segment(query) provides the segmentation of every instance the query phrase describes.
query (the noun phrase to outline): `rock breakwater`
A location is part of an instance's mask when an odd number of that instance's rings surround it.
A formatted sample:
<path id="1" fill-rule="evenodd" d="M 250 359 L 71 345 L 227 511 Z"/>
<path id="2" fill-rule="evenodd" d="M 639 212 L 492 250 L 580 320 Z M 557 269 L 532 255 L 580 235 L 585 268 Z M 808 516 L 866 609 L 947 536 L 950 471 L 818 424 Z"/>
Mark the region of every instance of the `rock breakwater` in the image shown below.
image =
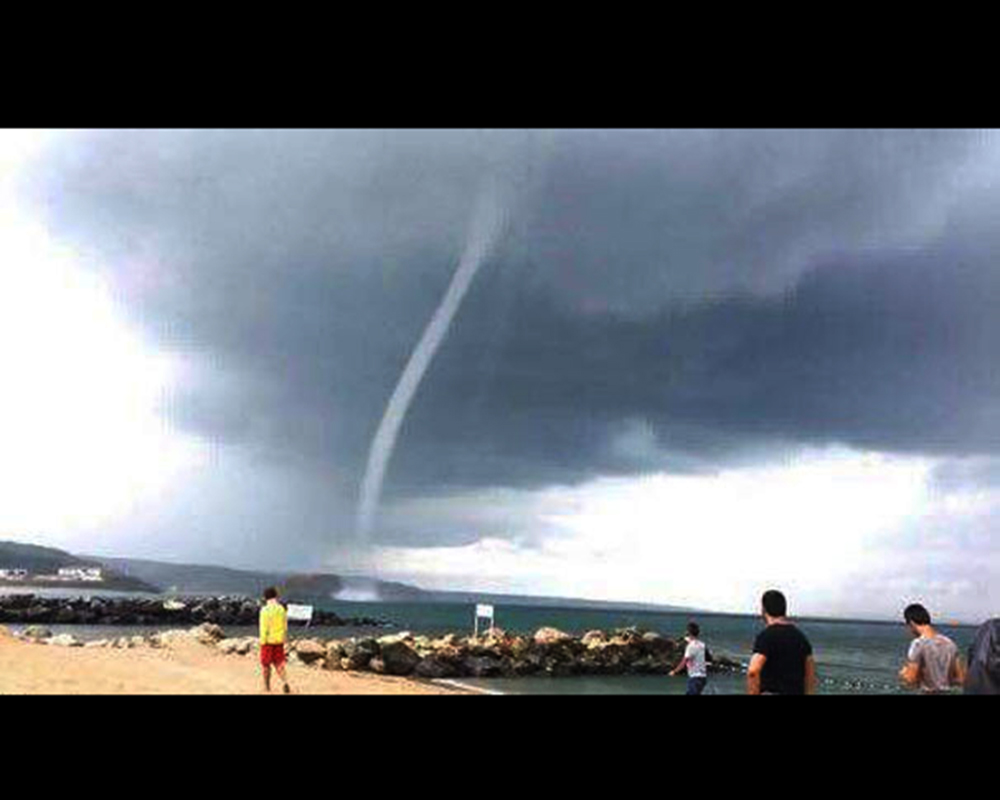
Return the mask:
<path id="1" fill-rule="evenodd" d="M 609 675 L 664 675 L 673 669 L 682 656 L 685 641 L 634 628 L 590 632 L 579 638 L 547 627 L 530 636 L 509 634 L 498 629 L 484 635 L 463 637 L 453 634 L 437 637 L 421 636 L 406 632 L 380 637 L 337 639 L 293 638 L 287 643 L 288 661 L 320 669 L 361 671 L 429 679 L 536 676 Z M 247 656 L 260 651 L 257 636 L 227 637 L 219 624 L 203 623 L 189 629 L 168 630 L 152 634 L 84 642 L 66 634 L 55 636 L 43 625 L 33 625 L 16 635 L 23 640 L 56 646 L 125 648 L 144 647 L 170 647 L 182 640 L 214 648 L 222 655 Z M 716 655 L 707 665 L 711 673 L 742 673 L 746 667 L 731 658 Z"/>
<path id="2" fill-rule="evenodd" d="M 293 640 L 288 644 L 289 660 L 331 670 L 350 670 L 433 679 L 471 677 L 514 677 L 532 675 L 557 677 L 577 675 L 665 675 L 675 667 L 684 652 L 685 641 L 634 628 L 611 631 L 591 631 L 580 638 L 549 628 L 544 628 L 529 636 L 509 634 L 498 629 L 478 637 L 461 637 L 455 634 L 438 637 L 420 636 L 407 632 L 381 637 L 321 640 L 314 638 Z M 226 653 L 248 654 L 258 650 L 253 636 L 239 639 L 220 639 L 216 646 Z M 707 666 L 712 673 L 742 673 L 745 667 L 735 660 L 716 654 Z"/>
<path id="3" fill-rule="evenodd" d="M 0 624 L 50 625 L 55 624 L 158 626 L 167 625 L 197 625 L 203 623 L 234 626 L 257 625 L 260 606 L 257 600 L 242 596 L 176 598 L 166 601 L 161 598 L 134 598 L 102 597 L 48 598 L 27 594 L 0 595 Z M 388 625 L 387 621 L 365 617 L 343 618 L 333 612 L 315 609 L 312 624 L 322 626 L 339 626 L 376 627 Z"/>

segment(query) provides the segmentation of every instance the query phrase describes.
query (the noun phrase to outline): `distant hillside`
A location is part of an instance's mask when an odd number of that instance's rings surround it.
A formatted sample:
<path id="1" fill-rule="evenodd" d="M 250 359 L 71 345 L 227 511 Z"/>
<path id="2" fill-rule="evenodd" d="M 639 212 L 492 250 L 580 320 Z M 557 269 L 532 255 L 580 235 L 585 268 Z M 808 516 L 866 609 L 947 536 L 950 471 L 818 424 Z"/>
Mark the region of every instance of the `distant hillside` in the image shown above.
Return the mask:
<path id="1" fill-rule="evenodd" d="M 149 584 L 169 593 L 259 596 L 267 586 L 277 585 L 288 599 L 307 601 L 327 600 L 369 602 L 436 603 L 489 603 L 500 606 L 504 605 L 637 611 L 694 611 L 690 609 L 675 606 L 470 592 L 427 590 L 403 583 L 385 581 L 363 576 L 343 576 L 326 573 L 299 573 L 244 570 L 201 564 L 182 564 L 150 560 L 100 556 L 73 556 L 58 550 L 20 545 L 28 553 L 50 553 L 60 566 L 73 565 L 102 566 L 122 576 Z"/>
<path id="2" fill-rule="evenodd" d="M 31 574 L 55 574 L 61 567 L 102 567 L 104 580 L 100 582 L 68 582 L 64 581 L 40 582 L 32 580 L 8 582 L 2 585 L 21 587 L 28 591 L 33 587 L 85 588 L 93 592 L 101 588 L 119 591 L 131 591 L 158 592 L 157 586 L 138 577 L 125 575 L 95 559 L 77 556 L 58 549 L 10 541 L 0 541 L 0 568 L 23 568 Z"/>
<path id="3" fill-rule="evenodd" d="M 59 567 L 79 566 L 83 567 L 88 566 L 95 567 L 102 566 L 95 560 L 82 558 L 58 549 L 39 546 L 9 541 L 0 541 L 0 568 L 23 568 L 33 573 L 55 573 Z"/>
<path id="4" fill-rule="evenodd" d="M 208 594 L 223 595 L 234 594 L 259 596 L 267 586 L 281 584 L 286 576 L 276 572 L 248 571 L 208 565 L 182 564 L 139 559 L 92 556 L 88 558 L 127 575 L 156 585 L 165 591 L 181 594 Z"/>
<path id="5" fill-rule="evenodd" d="M 678 606 L 606 601 L 598 601 L 574 598 L 547 597 L 454 591 L 428 590 L 397 582 L 388 582 L 360 576 L 342 576 L 343 588 L 337 600 L 347 600 L 377 602 L 451 603 L 469 604 L 483 603 L 496 605 L 631 611 L 672 612 L 693 612 L 697 610 Z"/>
<path id="6" fill-rule="evenodd" d="M 293 600 L 330 599 L 342 589 L 342 582 L 339 576 L 330 574 L 303 574 L 282 572 L 242 570 L 209 565 L 183 564 L 138 559 L 91 556 L 89 558 L 127 575 L 156 585 L 165 591 L 178 594 L 243 595 L 259 597 L 267 586 L 277 586 L 287 598 Z"/>
<path id="7" fill-rule="evenodd" d="M 496 605 L 531 606 L 551 608 L 562 608 L 629 611 L 668 612 L 695 612 L 699 610 L 686 607 L 610 601 L 599 601 L 575 598 L 479 593 L 452 591 L 436 591 L 416 590 L 419 594 L 413 597 L 409 602 L 476 603 L 483 603 Z"/>

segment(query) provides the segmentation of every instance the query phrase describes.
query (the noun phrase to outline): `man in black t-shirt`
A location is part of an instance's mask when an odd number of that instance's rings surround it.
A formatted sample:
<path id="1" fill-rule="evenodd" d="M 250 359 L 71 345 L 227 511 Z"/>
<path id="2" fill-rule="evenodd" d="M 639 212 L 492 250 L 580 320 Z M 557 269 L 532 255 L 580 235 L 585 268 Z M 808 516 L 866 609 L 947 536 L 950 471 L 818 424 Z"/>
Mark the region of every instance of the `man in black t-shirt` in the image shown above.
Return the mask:
<path id="1" fill-rule="evenodd" d="M 810 694 L 814 692 L 816 681 L 815 665 L 811 645 L 803 633 L 786 619 L 787 607 L 784 595 L 776 590 L 769 590 L 762 596 L 762 613 L 767 627 L 756 636 L 747 675 L 748 694 Z"/>

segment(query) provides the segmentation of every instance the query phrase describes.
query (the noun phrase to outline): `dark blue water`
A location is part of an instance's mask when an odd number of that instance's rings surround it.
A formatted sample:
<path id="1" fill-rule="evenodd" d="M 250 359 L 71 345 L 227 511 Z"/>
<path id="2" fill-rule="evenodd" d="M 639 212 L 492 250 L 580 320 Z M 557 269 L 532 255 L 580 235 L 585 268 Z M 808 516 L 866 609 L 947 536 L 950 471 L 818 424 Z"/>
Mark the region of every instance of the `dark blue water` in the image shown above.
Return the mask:
<path id="1" fill-rule="evenodd" d="M 817 664 L 820 694 L 892 694 L 902 692 L 896 677 L 912 637 L 900 623 L 799 619 L 795 623 L 811 639 Z M 546 625 L 577 635 L 596 629 L 605 630 L 634 626 L 678 638 L 691 618 L 698 620 L 703 637 L 712 652 L 746 663 L 750 658 L 753 640 L 764 624 L 759 618 L 745 615 L 607 611 L 523 606 L 495 606 L 495 624 L 510 633 L 529 634 Z M 384 634 L 405 629 L 417 634 L 440 635 L 451 632 L 462 634 L 472 633 L 474 605 L 455 604 L 330 602 L 323 607 L 345 617 L 385 618 L 394 622 L 391 629 L 336 627 L 292 628 L 293 636 L 309 635 L 325 639 Z M 646 676 L 560 677 L 465 679 L 461 682 L 508 693 L 581 694 L 684 694 L 685 677 Z M 88 640 L 148 632 L 152 629 L 112 626 L 50 626 L 55 633 L 68 632 Z M 706 694 L 745 693 L 745 679 L 741 676 L 711 676 Z M 941 625 L 937 629 L 954 640 L 964 655 L 975 634 L 976 627 Z M 255 635 L 255 627 L 227 628 L 228 636 Z"/>

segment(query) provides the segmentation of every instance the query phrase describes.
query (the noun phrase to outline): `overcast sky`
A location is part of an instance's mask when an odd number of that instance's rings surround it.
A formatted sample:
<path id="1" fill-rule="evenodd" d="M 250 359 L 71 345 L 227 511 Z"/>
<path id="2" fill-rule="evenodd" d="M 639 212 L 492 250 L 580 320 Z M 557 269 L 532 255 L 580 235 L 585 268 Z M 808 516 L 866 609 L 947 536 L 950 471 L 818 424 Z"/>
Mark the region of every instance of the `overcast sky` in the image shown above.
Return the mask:
<path id="1" fill-rule="evenodd" d="M 7 536 L 93 553 L 257 567 L 368 573 L 425 586 L 659 602 L 752 613 L 764 588 L 785 588 L 793 613 L 894 616 L 915 599 L 941 615 L 973 620 L 1000 612 L 1000 375 L 994 350 L 1000 338 L 1000 138 L 992 131 L 201 131 L 0 132 L 0 327 L 5 389 L 0 401 L 0 473 L 12 490 L 0 513 Z M 476 275 L 402 422 L 369 541 L 358 540 L 354 520 L 369 447 L 393 389 L 468 246 L 475 206 L 486 193 L 502 206 L 505 225 Z"/>

